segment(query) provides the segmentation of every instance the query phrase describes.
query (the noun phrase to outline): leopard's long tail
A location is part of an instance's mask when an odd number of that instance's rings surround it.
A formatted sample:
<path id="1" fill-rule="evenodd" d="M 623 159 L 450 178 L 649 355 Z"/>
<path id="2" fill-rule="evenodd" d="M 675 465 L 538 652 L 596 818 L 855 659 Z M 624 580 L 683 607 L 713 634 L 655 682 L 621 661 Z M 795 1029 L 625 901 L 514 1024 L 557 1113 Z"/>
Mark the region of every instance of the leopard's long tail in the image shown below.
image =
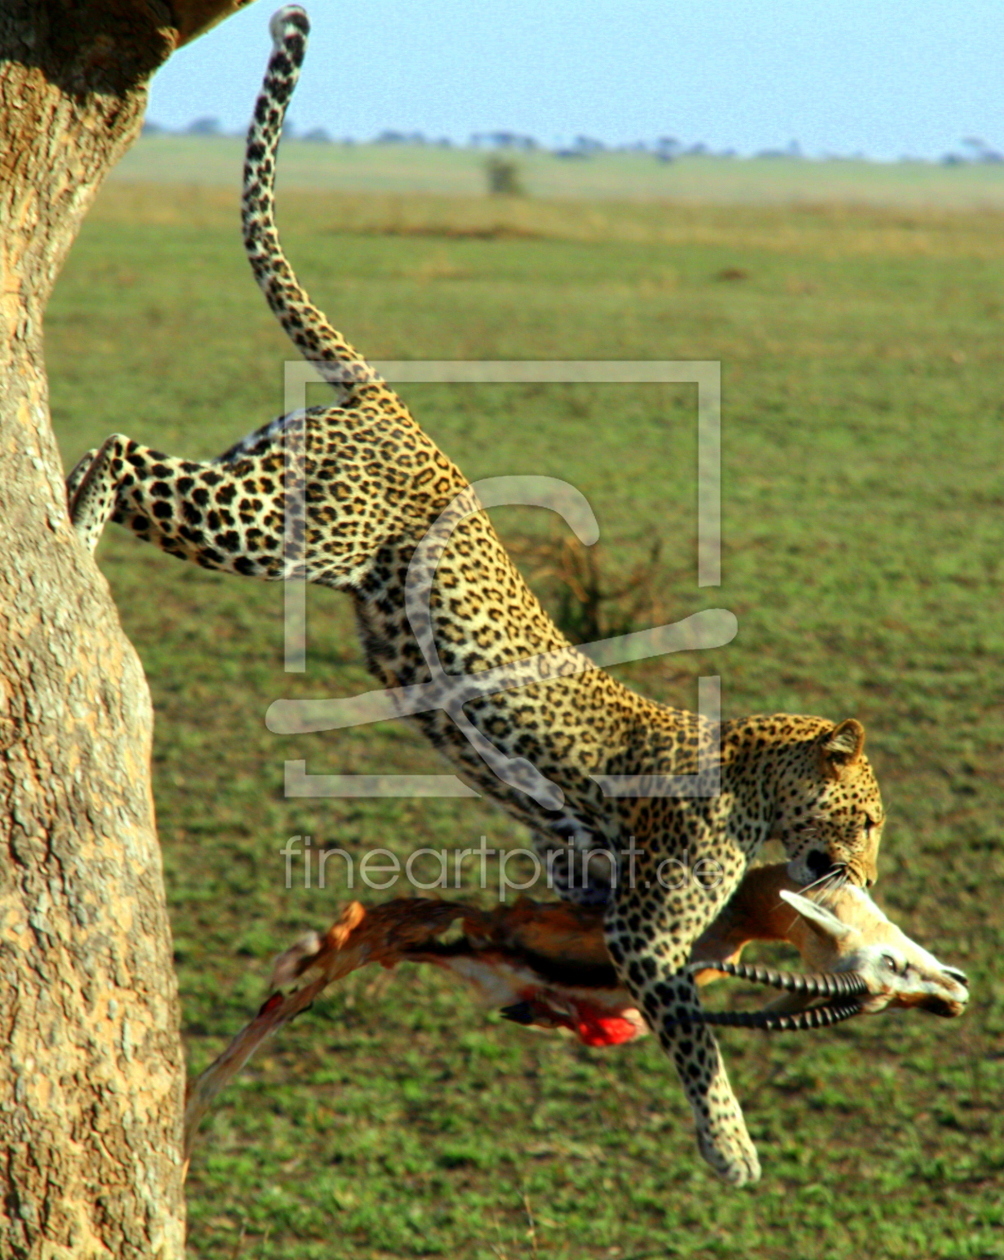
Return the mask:
<path id="1" fill-rule="evenodd" d="M 274 187 L 277 152 L 285 113 L 297 82 L 305 53 L 309 24 L 306 12 L 297 5 L 287 5 L 275 13 L 269 26 L 274 45 L 248 132 L 243 184 L 242 223 L 245 248 L 256 279 L 284 330 L 306 359 L 313 362 L 324 379 L 336 385 L 379 381 L 376 373 L 354 347 L 330 325 L 322 312 L 310 301 L 283 252 L 275 222 Z"/>

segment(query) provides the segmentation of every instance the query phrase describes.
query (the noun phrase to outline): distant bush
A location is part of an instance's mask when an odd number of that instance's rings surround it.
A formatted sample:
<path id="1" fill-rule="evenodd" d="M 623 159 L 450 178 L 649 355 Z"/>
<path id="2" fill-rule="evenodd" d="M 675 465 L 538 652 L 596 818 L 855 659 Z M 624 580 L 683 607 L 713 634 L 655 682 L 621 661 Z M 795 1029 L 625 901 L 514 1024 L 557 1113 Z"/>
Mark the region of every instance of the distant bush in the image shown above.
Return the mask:
<path id="1" fill-rule="evenodd" d="M 219 119 L 215 117 L 200 117 L 191 122 L 186 129 L 186 133 L 190 135 L 209 136 L 217 136 L 221 134 L 221 129 Z"/>
<path id="2" fill-rule="evenodd" d="M 553 151 L 553 156 L 564 159 L 583 159 L 590 158 L 605 151 L 606 146 L 600 141 L 584 135 L 577 135 L 571 147 L 561 148 Z"/>
<path id="3" fill-rule="evenodd" d="M 525 134 L 506 131 L 496 131 L 487 133 L 472 133 L 469 142 L 471 147 L 513 148 L 528 151 L 535 151 L 539 146 L 535 138 Z"/>
<path id="4" fill-rule="evenodd" d="M 375 139 L 374 143 L 381 144 L 408 145 L 425 145 L 427 141 L 423 133 L 419 132 L 406 133 L 393 130 L 383 130 Z"/>
<path id="5" fill-rule="evenodd" d="M 485 167 L 489 194 L 493 196 L 504 196 L 517 197 L 526 195 L 520 176 L 518 164 L 511 159 L 497 155 L 493 155 L 486 160 Z"/>
<path id="6" fill-rule="evenodd" d="M 981 138 L 969 136 L 960 141 L 967 151 L 971 161 L 981 163 L 999 164 L 1004 162 L 1004 154 L 992 148 Z"/>

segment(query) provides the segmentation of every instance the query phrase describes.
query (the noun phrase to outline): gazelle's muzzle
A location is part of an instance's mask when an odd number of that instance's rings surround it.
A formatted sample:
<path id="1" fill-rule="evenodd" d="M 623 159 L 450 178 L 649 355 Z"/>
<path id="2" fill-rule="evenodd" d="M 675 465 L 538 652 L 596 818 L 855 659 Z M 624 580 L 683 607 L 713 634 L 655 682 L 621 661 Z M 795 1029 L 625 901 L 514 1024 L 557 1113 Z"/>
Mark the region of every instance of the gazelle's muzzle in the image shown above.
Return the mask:
<path id="1" fill-rule="evenodd" d="M 960 970 L 947 968 L 935 978 L 921 978 L 912 986 L 902 991 L 894 992 L 888 1003 L 889 1007 L 918 1008 L 940 1017 L 953 1018 L 960 1016 L 964 1013 L 969 1000 L 968 979 Z"/>

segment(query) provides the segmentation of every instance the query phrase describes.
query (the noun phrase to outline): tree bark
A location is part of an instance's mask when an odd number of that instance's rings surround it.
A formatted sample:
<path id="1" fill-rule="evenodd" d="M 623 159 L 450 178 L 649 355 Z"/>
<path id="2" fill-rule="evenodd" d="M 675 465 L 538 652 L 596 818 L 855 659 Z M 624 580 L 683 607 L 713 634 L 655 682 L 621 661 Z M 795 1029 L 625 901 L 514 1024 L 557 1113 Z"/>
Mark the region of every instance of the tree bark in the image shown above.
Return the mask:
<path id="1" fill-rule="evenodd" d="M 180 42 L 239 6 L 232 0 L 145 0 L 6 0 L 0 10 L 0 1046 L 0 1152 L 5 1195 L 0 1207 L 0 1255 L 13 1258 L 181 1257 L 184 1251 L 181 1138 L 184 1073 L 170 939 L 150 783 L 151 702 L 142 667 L 122 630 L 105 580 L 77 542 L 68 518 L 60 459 L 50 426 L 41 321 L 54 280 L 101 180 L 140 131 L 149 76 Z"/>

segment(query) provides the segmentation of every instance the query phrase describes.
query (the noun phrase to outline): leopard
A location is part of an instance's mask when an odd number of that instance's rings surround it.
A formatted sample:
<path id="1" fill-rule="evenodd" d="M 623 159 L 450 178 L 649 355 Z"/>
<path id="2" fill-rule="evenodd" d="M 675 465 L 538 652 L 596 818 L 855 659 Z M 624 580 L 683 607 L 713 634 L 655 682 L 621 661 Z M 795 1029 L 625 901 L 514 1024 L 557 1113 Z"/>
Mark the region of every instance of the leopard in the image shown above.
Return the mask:
<path id="1" fill-rule="evenodd" d="M 368 669 L 384 689 L 426 687 L 429 708 L 408 718 L 450 763 L 460 779 L 528 828 L 563 897 L 603 905 L 605 938 L 618 975 L 674 1065 L 694 1117 L 699 1151 L 718 1176 L 737 1187 L 760 1178 L 760 1161 L 687 966 L 692 946 L 722 909 L 765 841 L 781 842 L 794 883 L 872 885 L 885 815 L 860 721 L 781 713 L 721 720 L 656 702 L 622 684 L 566 639 L 516 569 L 473 486 L 414 420 L 405 402 L 311 300 L 288 262 L 276 228 L 274 182 L 282 123 L 303 62 L 310 25 L 305 11 L 294 4 L 278 11 L 270 23 L 273 46 L 248 133 L 242 207 L 243 242 L 257 283 L 291 342 L 336 392 L 335 402 L 282 415 L 208 462 L 176 458 L 117 433 L 83 456 L 67 480 L 71 520 L 82 546 L 92 553 L 109 519 L 171 555 L 207 569 L 270 581 L 299 578 L 349 595 Z M 575 884 L 573 854 L 609 854 L 608 863 L 591 863 L 588 886 Z M 639 786 L 632 794 L 605 792 L 603 776 L 627 776 Z M 668 793 L 657 785 L 682 774 L 697 782 L 697 791 Z M 499 689 L 455 690 L 490 672 Z"/>

